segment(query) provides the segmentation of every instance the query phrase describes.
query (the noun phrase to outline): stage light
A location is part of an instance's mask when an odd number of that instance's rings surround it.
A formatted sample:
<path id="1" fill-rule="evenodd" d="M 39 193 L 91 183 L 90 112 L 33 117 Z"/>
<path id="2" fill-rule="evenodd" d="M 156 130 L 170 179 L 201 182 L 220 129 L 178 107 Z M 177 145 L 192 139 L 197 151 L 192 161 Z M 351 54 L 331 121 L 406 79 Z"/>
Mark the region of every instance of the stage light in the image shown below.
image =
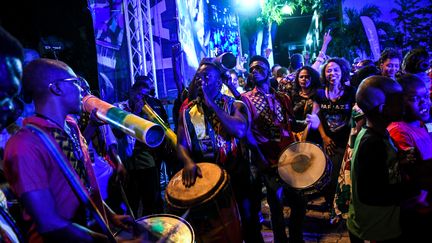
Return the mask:
<path id="1" fill-rule="evenodd" d="M 247 12 L 253 10 L 257 10 L 260 6 L 260 0 L 235 0 L 235 4 L 237 7 L 239 11 L 243 12 Z"/>
<path id="2" fill-rule="evenodd" d="M 285 15 L 292 15 L 293 13 L 293 8 L 289 5 L 286 3 L 285 3 L 281 10 L 281 13 Z"/>
<path id="3" fill-rule="evenodd" d="M 309 46 L 311 46 L 313 42 L 312 37 L 310 34 L 307 34 L 306 40 L 306 44 Z"/>

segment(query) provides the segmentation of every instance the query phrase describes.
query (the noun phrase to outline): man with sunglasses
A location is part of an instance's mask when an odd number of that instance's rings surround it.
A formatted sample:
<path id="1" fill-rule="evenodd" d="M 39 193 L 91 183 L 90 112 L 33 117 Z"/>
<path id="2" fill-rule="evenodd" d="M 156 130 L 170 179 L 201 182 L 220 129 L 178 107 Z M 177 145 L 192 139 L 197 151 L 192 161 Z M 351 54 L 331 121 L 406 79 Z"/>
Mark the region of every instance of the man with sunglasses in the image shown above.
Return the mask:
<path id="1" fill-rule="evenodd" d="M 249 72 L 252 74 L 253 80 L 256 86 L 252 91 L 242 94 L 243 100 L 251 114 L 251 120 L 250 131 L 247 136 L 248 141 L 255 155 L 256 160 L 254 161 L 260 170 L 264 184 L 267 190 L 267 201 L 270 207 L 271 215 L 272 227 L 275 243 L 287 242 L 288 240 L 285 230 L 285 226 L 283 212 L 283 204 L 281 199 L 278 195 L 278 191 L 282 190 L 287 203 L 291 208 L 291 213 L 289 223 L 290 242 L 303 242 L 302 226 L 306 208 L 306 203 L 302 196 L 295 189 L 284 188 L 278 179 L 277 169 L 278 157 L 287 146 L 294 142 L 294 138 L 292 132 L 292 127 L 296 125 L 292 109 L 291 101 L 288 96 L 271 88 L 269 79 L 270 75 L 270 67 L 266 58 L 259 56 L 255 56 L 250 59 Z"/>
<path id="2" fill-rule="evenodd" d="M 109 220 L 113 225 L 123 228 L 131 221 L 129 217 L 116 215 L 106 210 L 103 204 L 93 171 L 85 140 L 81 134 L 75 120 L 68 115 L 78 115 L 81 111 L 81 78 L 77 77 L 73 70 L 63 62 L 49 59 L 37 59 L 28 64 L 24 70 L 23 81 L 23 90 L 26 97 L 34 101 L 37 115 L 24 119 L 24 127 L 9 140 L 5 152 L 5 173 L 13 191 L 19 198 L 25 209 L 23 217 L 31 226 L 28 232 L 28 242 L 92 242 L 96 240 L 106 240 L 106 236 L 91 230 L 99 228 L 93 223 L 95 218 L 79 199 L 76 190 L 69 184 L 71 178 L 67 179 L 60 168 L 61 164 L 57 158 L 62 157 L 70 163 L 66 165 L 84 193 L 89 196 L 105 221 Z M 38 135 L 41 130 L 45 137 Z"/>

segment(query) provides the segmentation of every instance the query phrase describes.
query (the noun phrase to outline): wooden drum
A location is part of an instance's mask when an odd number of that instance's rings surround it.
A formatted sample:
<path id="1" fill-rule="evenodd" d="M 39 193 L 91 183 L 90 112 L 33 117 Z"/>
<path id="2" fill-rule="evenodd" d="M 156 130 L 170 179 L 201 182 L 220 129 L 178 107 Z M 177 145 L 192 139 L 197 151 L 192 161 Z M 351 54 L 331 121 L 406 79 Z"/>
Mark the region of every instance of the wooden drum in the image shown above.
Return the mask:
<path id="1" fill-rule="evenodd" d="M 181 215 L 188 209 L 190 209 L 189 216 L 186 218 L 190 223 L 194 229 L 197 242 L 224 242 L 242 242 L 241 225 L 239 213 L 229 181 L 229 177 L 226 171 L 217 165 L 212 163 L 197 163 L 202 173 L 202 178 L 197 177 L 195 184 L 191 188 L 186 188 L 182 182 L 182 171 L 178 172 L 170 181 L 167 187 L 165 196 L 170 213 Z"/>

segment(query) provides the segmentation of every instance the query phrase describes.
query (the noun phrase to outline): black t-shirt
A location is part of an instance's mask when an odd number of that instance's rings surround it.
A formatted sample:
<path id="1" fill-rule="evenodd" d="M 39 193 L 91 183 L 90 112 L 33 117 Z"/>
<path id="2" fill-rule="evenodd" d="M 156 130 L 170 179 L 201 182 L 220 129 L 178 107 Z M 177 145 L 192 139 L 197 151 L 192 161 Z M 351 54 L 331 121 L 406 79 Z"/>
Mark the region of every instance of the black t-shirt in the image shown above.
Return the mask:
<path id="1" fill-rule="evenodd" d="M 349 86 L 345 86 L 343 94 L 337 100 L 333 101 L 328 99 L 323 89 L 319 89 L 315 97 L 315 101 L 319 104 L 320 111 L 319 112 L 319 116 L 322 123 L 327 136 L 328 136 L 335 142 L 338 147 L 345 147 L 347 143 L 350 131 L 350 127 L 351 111 L 355 103 L 355 90 Z"/>

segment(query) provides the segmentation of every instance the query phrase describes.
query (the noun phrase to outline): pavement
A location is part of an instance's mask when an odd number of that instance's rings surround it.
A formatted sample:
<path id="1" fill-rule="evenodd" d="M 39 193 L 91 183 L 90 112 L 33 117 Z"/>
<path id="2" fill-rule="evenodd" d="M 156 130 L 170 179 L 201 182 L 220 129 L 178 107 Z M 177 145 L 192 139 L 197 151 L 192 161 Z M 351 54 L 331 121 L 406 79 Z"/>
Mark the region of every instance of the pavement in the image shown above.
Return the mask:
<path id="1" fill-rule="evenodd" d="M 330 224 L 330 213 L 323 206 L 325 202 L 324 198 L 322 197 L 309 201 L 306 214 L 303 237 L 306 243 L 350 243 L 350 242 L 345 220 L 342 220 L 338 223 L 334 225 Z M 273 243 L 273 234 L 271 228 L 269 208 L 267 202 L 263 199 L 262 206 L 262 214 L 264 219 L 263 224 L 262 233 L 265 243 Z M 289 207 L 284 207 L 284 217 L 288 220 L 290 211 Z M 287 228 L 287 232 L 289 236 L 289 232 Z"/>

